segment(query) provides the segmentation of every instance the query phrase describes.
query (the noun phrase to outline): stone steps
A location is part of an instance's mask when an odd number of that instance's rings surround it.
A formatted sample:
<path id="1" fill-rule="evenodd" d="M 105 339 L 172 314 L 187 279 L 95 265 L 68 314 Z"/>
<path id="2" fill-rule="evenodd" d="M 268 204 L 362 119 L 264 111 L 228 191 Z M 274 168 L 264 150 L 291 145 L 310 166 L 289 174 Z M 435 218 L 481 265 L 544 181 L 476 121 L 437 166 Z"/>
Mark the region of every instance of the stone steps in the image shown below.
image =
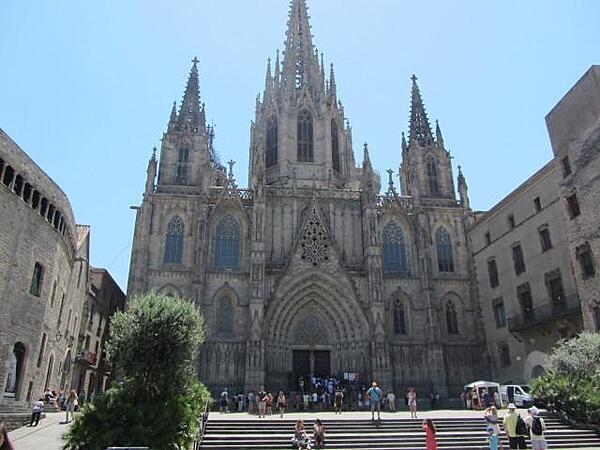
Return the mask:
<path id="1" fill-rule="evenodd" d="M 326 428 L 326 448 L 331 449 L 423 450 L 425 446 L 424 433 L 421 428 L 422 419 L 385 419 L 378 423 L 367 420 L 345 419 L 328 419 L 324 421 Z M 220 419 L 218 414 L 212 414 L 209 418 L 204 439 L 201 448 L 205 450 L 262 449 L 289 449 L 295 420 L 282 419 L 278 417 L 246 420 Z M 440 418 L 434 419 L 437 430 L 437 442 L 440 449 L 462 449 L 467 450 L 486 449 L 486 428 L 481 418 Z M 600 448 L 600 434 L 590 430 L 575 430 L 556 419 L 546 418 L 547 429 L 546 436 L 550 448 Z M 313 420 L 305 420 L 306 429 L 311 435 Z"/>

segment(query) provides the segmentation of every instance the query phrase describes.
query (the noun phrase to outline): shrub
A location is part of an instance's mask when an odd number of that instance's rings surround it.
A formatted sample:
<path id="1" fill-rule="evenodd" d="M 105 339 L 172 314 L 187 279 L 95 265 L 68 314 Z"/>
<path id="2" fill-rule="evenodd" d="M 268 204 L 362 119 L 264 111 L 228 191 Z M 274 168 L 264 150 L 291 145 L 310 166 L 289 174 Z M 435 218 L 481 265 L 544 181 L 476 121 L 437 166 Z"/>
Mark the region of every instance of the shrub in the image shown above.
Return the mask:
<path id="1" fill-rule="evenodd" d="M 574 420 L 595 424 L 600 424 L 600 334 L 584 332 L 572 339 L 563 341 L 554 348 L 547 358 L 549 367 L 548 372 L 532 382 L 534 396 L 550 408 Z"/>
<path id="2" fill-rule="evenodd" d="M 161 295 L 153 292 L 132 300 L 127 311 L 114 315 L 110 327 L 111 331 L 108 349 L 111 359 L 122 377 L 122 382 L 96 398 L 93 403 L 85 406 L 81 415 L 77 416 L 70 430 L 65 436 L 64 450 L 103 450 L 110 446 L 146 446 L 158 450 L 185 449 L 194 439 L 198 426 L 197 421 L 210 397 L 208 390 L 195 377 L 192 363 L 199 345 L 204 341 L 204 326 L 202 316 L 190 302 Z"/>

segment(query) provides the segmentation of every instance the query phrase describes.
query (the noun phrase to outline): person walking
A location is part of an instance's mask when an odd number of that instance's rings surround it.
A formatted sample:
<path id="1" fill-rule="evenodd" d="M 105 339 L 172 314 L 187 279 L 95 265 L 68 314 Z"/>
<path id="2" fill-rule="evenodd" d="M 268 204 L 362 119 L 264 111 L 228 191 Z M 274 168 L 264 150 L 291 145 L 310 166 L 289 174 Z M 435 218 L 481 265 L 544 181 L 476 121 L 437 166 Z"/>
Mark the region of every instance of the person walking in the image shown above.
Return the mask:
<path id="1" fill-rule="evenodd" d="M 547 445 L 544 434 L 546 427 L 545 423 L 539 415 L 539 411 L 537 407 L 533 406 L 527 410 L 528 416 L 524 420 L 528 427 L 531 433 L 531 444 L 532 450 L 547 450 Z"/>
<path id="2" fill-rule="evenodd" d="M 508 438 L 509 442 L 509 449 L 526 449 L 525 437 L 527 432 L 525 423 L 521 417 L 516 411 L 516 407 L 513 402 L 508 404 L 508 413 L 503 418 L 503 427 Z"/>
<path id="3" fill-rule="evenodd" d="M 65 405 L 66 417 L 65 423 L 69 423 L 70 422 L 69 417 L 69 412 L 72 420 L 74 419 L 74 412 L 75 408 L 78 404 L 78 398 L 77 394 L 75 390 L 71 390 L 68 396 L 65 401 Z"/>
<path id="4" fill-rule="evenodd" d="M 30 427 L 33 427 L 38 425 L 40 418 L 44 408 L 44 401 L 43 397 L 38 399 L 38 400 L 33 402 L 32 407 L 32 413 L 30 423 Z"/>
<path id="5" fill-rule="evenodd" d="M 436 429 L 434 424 L 431 419 L 423 420 L 422 427 L 426 434 L 426 450 L 437 450 L 436 433 Z"/>
<path id="6" fill-rule="evenodd" d="M 286 399 L 285 395 L 283 391 L 280 391 L 277 398 L 277 405 L 280 413 L 280 417 L 282 418 L 286 408 Z"/>
<path id="7" fill-rule="evenodd" d="M 273 396 L 271 392 L 268 392 L 265 403 L 266 403 L 266 413 L 268 416 L 272 416 L 273 402 Z"/>
<path id="8" fill-rule="evenodd" d="M 335 414 L 340 414 L 341 416 L 342 411 L 344 394 L 343 394 L 342 390 L 338 388 L 335 393 L 334 402 L 334 406 Z"/>
<path id="9" fill-rule="evenodd" d="M 382 392 L 375 381 L 373 380 L 371 388 L 368 389 L 366 393 L 370 403 L 372 416 L 372 421 L 374 421 L 374 414 L 377 410 L 378 421 L 380 421 L 380 412 L 381 408 L 380 405 L 382 394 Z"/>
<path id="10" fill-rule="evenodd" d="M 417 395 L 416 391 L 414 387 L 413 387 L 411 388 L 410 388 L 407 395 L 408 395 L 408 404 L 411 415 L 411 418 L 417 418 Z"/>

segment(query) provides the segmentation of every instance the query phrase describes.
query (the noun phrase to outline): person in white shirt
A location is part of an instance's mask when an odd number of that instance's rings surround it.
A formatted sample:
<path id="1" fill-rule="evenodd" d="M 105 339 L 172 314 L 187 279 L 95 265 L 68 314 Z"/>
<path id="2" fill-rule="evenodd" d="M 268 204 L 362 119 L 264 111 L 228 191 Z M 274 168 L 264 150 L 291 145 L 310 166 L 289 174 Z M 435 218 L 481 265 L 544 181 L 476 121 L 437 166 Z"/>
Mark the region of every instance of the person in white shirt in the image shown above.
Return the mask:
<path id="1" fill-rule="evenodd" d="M 387 395 L 387 399 L 389 412 L 395 412 L 395 395 L 393 392 L 389 392 Z"/>
<path id="2" fill-rule="evenodd" d="M 30 423 L 30 427 L 33 427 L 38 425 L 41 415 L 42 412 L 44 408 L 44 398 L 39 398 L 38 400 L 33 402 L 32 407 L 32 413 Z"/>

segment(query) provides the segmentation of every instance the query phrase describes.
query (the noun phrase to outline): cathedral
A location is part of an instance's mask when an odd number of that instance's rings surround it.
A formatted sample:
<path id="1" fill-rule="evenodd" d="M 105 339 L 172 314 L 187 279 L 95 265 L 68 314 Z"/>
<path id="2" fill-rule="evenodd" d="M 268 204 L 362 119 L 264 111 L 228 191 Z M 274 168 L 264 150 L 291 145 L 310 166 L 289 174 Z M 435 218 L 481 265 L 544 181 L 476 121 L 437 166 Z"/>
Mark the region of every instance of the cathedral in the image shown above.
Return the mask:
<path id="1" fill-rule="evenodd" d="M 333 67 L 326 69 L 322 56 L 313 46 L 305 0 L 292 0 L 283 56 L 268 64 L 264 90 L 257 100 L 254 120 L 251 124 L 248 187 L 240 187 L 234 175 L 233 161 L 221 165 L 213 149 L 214 130 L 205 121 L 205 105 L 200 101 L 197 58 L 193 63 L 180 107 L 173 106 L 158 156 L 155 150 L 149 162 L 143 200 L 137 211 L 128 288 L 128 298 L 152 289 L 193 300 L 206 319 L 206 337 L 197 361 L 199 378 L 213 391 L 224 387 L 245 392 L 263 385 L 270 389 L 296 389 L 300 375 L 355 377 L 366 384 L 376 379 L 385 390 L 403 391 L 410 385 L 424 393 L 434 389 L 444 396 L 457 394 L 465 383 L 488 375 L 489 366 L 479 308 L 471 248 L 466 229 L 473 219 L 464 178 L 459 170 L 455 187 L 450 155 L 437 122 L 433 133 L 416 78 L 412 76 L 409 130 L 398 150 L 400 186 L 394 186 L 391 169 L 383 181 L 371 163 L 367 143 L 359 153 L 362 159 L 357 165 L 350 127 L 338 94 Z"/>

